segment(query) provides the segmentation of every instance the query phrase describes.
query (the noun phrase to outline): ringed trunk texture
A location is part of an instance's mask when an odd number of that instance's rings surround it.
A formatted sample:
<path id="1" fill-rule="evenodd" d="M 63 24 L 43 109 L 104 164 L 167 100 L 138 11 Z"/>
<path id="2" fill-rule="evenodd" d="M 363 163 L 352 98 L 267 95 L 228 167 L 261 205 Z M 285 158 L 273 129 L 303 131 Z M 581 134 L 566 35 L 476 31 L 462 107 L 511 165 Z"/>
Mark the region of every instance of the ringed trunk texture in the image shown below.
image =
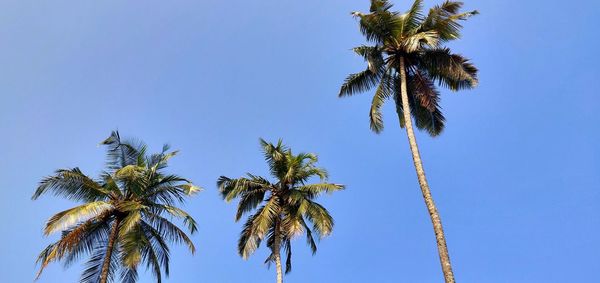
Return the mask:
<path id="1" fill-rule="evenodd" d="M 280 237 L 277 237 L 274 244 L 274 251 L 273 249 L 275 263 L 276 267 L 277 277 L 277 283 L 282 283 L 283 281 L 283 275 L 281 262 L 280 249 L 281 242 L 279 238 Z"/>
<path id="2" fill-rule="evenodd" d="M 400 58 L 400 65 L 401 87 L 401 96 L 403 111 L 403 117 L 415 168 L 424 200 L 432 222 L 437 243 L 438 252 L 444 277 L 446 283 L 455 283 L 453 272 L 440 216 L 433 200 L 423 167 L 414 132 L 410 113 L 411 113 L 408 97 L 407 88 L 407 81 L 405 63 L 404 58 Z"/>
<path id="3" fill-rule="evenodd" d="M 109 240 L 105 257 L 102 268 L 101 275 L 99 283 L 107 283 L 111 259 L 114 248 L 115 243 L 118 236 L 119 227 L 121 220 L 121 219 L 117 217 L 111 229 L 110 235 L 109 236 Z"/>

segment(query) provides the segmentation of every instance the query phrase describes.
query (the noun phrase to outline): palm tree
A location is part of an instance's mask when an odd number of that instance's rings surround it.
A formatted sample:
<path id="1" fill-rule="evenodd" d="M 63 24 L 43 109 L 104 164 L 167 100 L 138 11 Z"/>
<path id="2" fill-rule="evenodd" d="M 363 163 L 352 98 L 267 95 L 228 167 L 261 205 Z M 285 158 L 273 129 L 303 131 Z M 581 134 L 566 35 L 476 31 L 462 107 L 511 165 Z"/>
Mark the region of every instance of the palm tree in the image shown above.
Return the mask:
<path id="1" fill-rule="evenodd" d="M 59 240 L 51 244 L 40 253 L 37 261 L 42 265 L 37 277 L 50 262 L 62 260 L 66 266 L 83 257 L 89 257 L 80 281 L 84 283 L 129 282 L 136 282 L 138 275 L 138 266 L 142 261 L 151 270 L 157 282 L 161 282 L 163 269 L 167 277 L 169 273 L 169 249 L 168 242 L 185 243 L 192 253 L 196 250 L 189 237 L 169 219 L 165 217 L 182 219 L 188 230 L 193 233 L 197 230 L 195 221 L 189 214 L 176 206 L 201 189 L 184 178 L 163 172 L 169 159 L 175 155 L 177 151 L 168 152 L 169 148 L 166 144 L 159 154 L 146 155 L 146 147 L 143 143 L 134 141 L 122 141 L 118 132 L 113 132 L 109 138 L 102 142 L 108 149 L 107 169 L 97 180 L 87 176 L 78 168 L 57 170 L 55 174 L 43 179 L 32 198 L 37 199 L 45 193 L 50 193 L 83 203 L 70 209 L 57 213 L 47 221 L 44 231 L 45 236 L 62 230 L 62 235 Z M 119 279 L 114 277 L 119 271 Z"/>
<path id="2" fill-rule="evenodd" d="M 324 207 L 313 200 L 324 193 L 330 193 L 344 189 L 344 185 L 325 182 L 328 176 L 325 169 L 316 167 L 317 156 L 310 153 L 302 153 L 294 155 L 290 149 L 282 144 L 281 140 L 275 145 L 261 139 L 260 143 L 272 177 L 276 179 L 276 183 L 272 183 L 265 178 L 248 173 L 246 177 L 234 179 L 223 176 L 219 178 L 217 183 L 222 197 L 228 202 L 236 198 L 240 199 L 235 220 L 239 221 L 244 214 L 255 211 L 247 220 L 242 230 L 238 244 L 238 253 L 246 260 L 259 246 L 263 239 L 267 237 L 267 247 L 272 251 L 265 263 L 275 262 L 278 283 L 284 282 L 281 261 L 281 251 L 286 252 L 286 273 L 291 271 L 291 240 L 306 232 L 307 243 L 315 255 L 317 248 L 313 232 L 319 239 L 330 234 L 334 224 L 332 217 Z M 306 184 L 313 177 L 319 177 L 321 182 L 313 184 Z M 312 228 L 307 223 L 312 223 Z"/>
<path id="3" fill-rule="evenodd" d="M 413 119 L 418 129 L 427 131 L 431 136 L 437 136 L 443 131 L 445 120 L 439 105 L 440 94 L 435 85 L 446 87 L 454 91 L 473 88 L 477 85 L 477 69 L 465 58 L 450 51 L 443 43 L 460 38 L 460 22 L 479 12 L 475 11 L 461 13 L 462 2 L 447 1 L 433 8 L 425 15 L 422 11 L 422 0 L 416 0 L 406 13 L 391 12 L 392 5 L 386 0 L 371 0 L 370 14 L 351 13 L 360 20 L 360 31 L 372 45 L 355 47 L 353 51 L 364 58 L 368 66 L 364 71 L 349 75 L 341 87 L 339 97 L 349 96 L 376 88 L 370 110 L 370 127 L 375 133 L 383 131 L 383 119 L 380 110 L 386 100 L 393 98 L 401 127 L 406 129 L 414 164 L 424 199 L 433 225 L 445 282 L 455 282 L 440 217 L 433 200 L 426 178 L 413 129 Z"/>

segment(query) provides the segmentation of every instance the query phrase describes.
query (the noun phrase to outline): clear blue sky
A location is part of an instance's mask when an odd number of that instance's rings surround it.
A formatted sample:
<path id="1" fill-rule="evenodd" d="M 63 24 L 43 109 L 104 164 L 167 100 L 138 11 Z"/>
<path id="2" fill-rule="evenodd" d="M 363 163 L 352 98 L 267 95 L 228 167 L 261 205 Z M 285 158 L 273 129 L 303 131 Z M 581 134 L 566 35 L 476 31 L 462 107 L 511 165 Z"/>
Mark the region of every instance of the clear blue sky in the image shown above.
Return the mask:
<path id="1" fill-rule="evenodd" d="M 347 99 L 337 99 L 337 91 L 346 74 L 364 68 L 363 62 L 348 49 L 364 42 L 350 11 L 368 9 L 368 0 L 145 1 L 62 1 L 4 0 L 0 2 L 0 157 L 0 272 L 3 282 L 32 282 L 35 272 L 35 256 L 56 237 L 43 238 L 42 224 L 54 212 L 68 208 L 74 203 L 48 196 L 34 202 L 29 199 L 39 180 L 59 168 L 79 166 L 90 175 L 98 174 L 104 163 L 104 149 L 96 145 L 114 129 L 146 141 L 156 151 L 166 141 L 182 153 L 172 161 L 171 171 L 189 178 L 206 189 L 186 206 L 200 224 L 200 231 L 193 238 L 199 250 L 193 258 L 180 247 L 173 252 L 170 282 L 273 282 L 275 272 L 262 265 L 267 254 L 264 248 L 245 262 L 236 253 L 236 240 L 242 224 L 233 222 L 235 205 L 222 202 L 214 185 L 219 175 L 238 176 L 247 171 L 266 175 L 266 167 L 259 152 L 258 137 L 274 140 L 281 137 L 297 151 L 317 152 L 333 181 L 347 184 L 347 190 L 322 199 L 337 221 L 333 236 L 320 242 L 318 255 L 312 257 L 302 238 L 294 243 L 294 271 L 286 277 L 288 282 L 442 282 L 432 229 L 419 191 L 404 131 L 399 130 L 392 106 L 385 108 L 386 130 L 379 136 L 368 131 L 369 94 Z M 464 39 L 451 45 L 454 50 L 471 58 L 481 70 L 479 89 L 461 93 L 443 92 L 442 104 L 449 124 L 443 135 L 434 139 L 422 134 L 418 136 L 426 168 L 443 219 L 457 279 L 462 283 L 599 282 L 600 186 L 600 128 L 598 87 L 600 58 L 597 54 L 600 1 L 593 0 L 573 1 L 468 1 L 466 7 L 482 13 L 465 24 Z M 75 282 L 82 271 L 79 264 L 65 270 L 59 263 L 50 266 L 39 282 Z M 405 9 L 409 1 L 396 1 L 396 8 Z M 139 282 L 150 282 L 148 275 Z"/>

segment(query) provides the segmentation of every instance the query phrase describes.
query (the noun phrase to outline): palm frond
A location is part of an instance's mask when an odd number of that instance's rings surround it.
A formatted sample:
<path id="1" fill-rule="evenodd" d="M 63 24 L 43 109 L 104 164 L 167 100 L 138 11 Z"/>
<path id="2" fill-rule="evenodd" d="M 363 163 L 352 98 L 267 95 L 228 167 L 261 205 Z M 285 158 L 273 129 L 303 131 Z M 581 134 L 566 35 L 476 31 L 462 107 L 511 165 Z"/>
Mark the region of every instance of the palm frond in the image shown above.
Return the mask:
<path id="1" fill-rule="evenodd" d="M 217 184 L 220 193 L 223 199 L 228 202 L 248 191 L 262 190 L 263 191 L 267 190 L 271 185 L 268 181 L 263 178 L 257 178 L 256 176 L 250 175 L 251 178 L 245 178 L 233 179 L 223 176 L 219 177 Z"/>
<path id="2" fill-rule="evenodd" d="M 284 246 L 283 244 L 285 255 L 286 253 L 286 259 L 285 263 L 286 267 L 285 270 L 285 274 L 287 274 L 291 272 L 292 270 L 292 252 L 291 241 L 288 239 L 284 241 Z"/>
<path id="3" fill-rule="evenodd" d="M 403 49 L 408 53 L 416 52 L 428 48 L 437 48 L 439 41 L 439 36 L 437 32 L 433 30 L 419 32 L 404 39 L 402 42 Z"/>
<path id="4" fill-rule="evenodd" d="M 316 184 L 309 184 L 298 187 L 297 190 L 304 193 L 309 199 L 313 199 L 324 193 L 326 193 L 330 194 L 337 191 L 344 190 L 345 186 L 341 184 L 327 183 L 318 183 Z"/>
<path id="5" fill-rule="evenodd" d="M 414 31 L 419 25 L 423 20 L 423 16 L 422 12 L 423 6 L 423 0 L 415 0 L 412 5 L 410 9 L 405 13 L 399 16 L 400 22 L 399 28 L 396 32 L 396 36 L 403 38 L 414 33 Z"/>
<path id="6" fill-rule="evenodd" d="M 368 65 L 368 69 L 375 74 L 379 74 L 383 72 L 385 63 L 383 58 L 382 49 L 378 46 L 367 46 L 363 45 L 358 47 L 353 48 L 353 51 L 364 58 Z"/>
<path id="7" fill-rule="evenodd" d="M 197 230 L 197 223 L 190 214 L 183 210 L 177 207 L 169 205 L 158 204 L 154 204 L 150 207 L 161 212 L 165 212 L 174 217 L 179 218 L 183 220 L 184 224 L 193 235 Z"/>
<path id="8" fill-rule="evenodd" d="M 310 228 L 307 224 L 305 220 L 302 218 L 300 218 L 300 222 L 303 226 L 305 231 L 306 231 L 306 237 L 307 243 L 311 249 L 311 251 L 313 255 L 316 254 L 317 250 L 317 246 L 315 241 L 312 235 L 312 232 Z"/>
<path id="9" fill-rule="evenodd" d="M 445 120 L 438 102 L 438 95 L 433 84 L 424 77 L 414 76 L 409 76 L 407 82 L 409 93 L 409 104 L 411 108 L 411 114 L 418 129 L 425 130 L 433 137 L 439 135 L 443 131 L 445 124 Z"/>
<path id="10" fill-rule="evenodd" d="M 410 94 L 414 96 L 421 105 L 423 107 L 432 112 L 439 108 L 439 103 L 440 95 L 436 88 L 434 83 L 426 74 L 422 73 L 418 69 L 408 78 L 409 84 Z"/>
<path id="11" fill-rule="evenodd" d="M 333 219 L 329 213 L 324 207 L 317 203 L 310 200 L 305 200 L 302 204 L 302 208 L 301 210 L 306 218 L 313 224 L 313 231 L 321 238 L 328 235 L 332 232 L 334 224 Z"/>
<path id="12" fill-rule="evenodd" d="M 112 170 L 116 170 L 131 165 L 138 165 L 141 160 L 140 157 L 143 157 L 147 147 L 141 141 L 131 140 L 122 140 L 118 131 L 113 131 L 110 136 L 100 144 L 107 146 L 107 167 Z"/>
<path id="13" fill-rule="evenodd" d="M 182 243 L 186 245 L 192 254 L 194 254 L 196 250 L 194 244 L 184 231 L 183 231 L 174 224 L 165 218 L 155 214 L 151 213 L 146 213 L 145 215 L 149 224 L 156 230 L 160 232 L 163 237 L 168 239 L 172 242 L 178 243 Z"/>
<path id="14" fill-rule="evenodd" d="M 251 190 L 244 193 L 240 199 L 238 206 L 237 212 L 235 218 L 236 221 L 239 221 L 244 214 L 249 212 L 257 208 L 264 199 L 266 190 L 262 189 L 254 189 L 256 190 Z"/>
<path id="15" fill-rule="evenodd" d="M 71 200 L 80 201 L 94 201 L 106 198 L 108 193 L 102 186 L 91 178 L 87 176 L 78 168 L 74 168 L 72 169 L 65 169 L 57 170 L 55 175 L 47 177 L 43 179 L 32 197 L 33 201 L 37 199 L 43 194 L 51 190 L 56 196 L 61 196 Z"/>
<path id="16" fill-rule="evenodd" d="M 420 57 L 419 68 L 424 71 L 435 81 L 439 84 L 455 91 L 463 89 L 469 89 L 475 87 L 478 83 L 477 74 L 478 70 L 474 65 L 470 63 L 468 59 L 456 54 L 452 54 L 448 48 L 438 48 L 424 51 L 424 55 Z"/>
<path id="17" fill-rule="evenodd" d="M 58 213 L 53 216 L 47 221 L 46 226 L 44 230 L 44 234 L 48 235 L 55 232 L 59 230 L 65 229 L 74 224 L 78 222 L 87 220 L 88 219 L 99 215 L 108 210 L 112 208 L 111 204 L 104 201 L 97 201 L 84 204 Z"/>
<path id="18" fill-rule="evenodd" d="M 371 0 L 370 12 L 380 12 L 387 11 L 393 7 L 393 5 L 387 0 Z"/>
<path id="19" fill-rule="evenodd" d="M 128 268 L 123 268 L 121 269 L 120 280 L 121 283 L 136 283 L 138 280 L 138 275 L 137 268 L 133 267 L 126 267 Z M 160 282 L 160 281 L 161 280 L 157 281 Z"/>
<path id="20" fill-rule="evenodd" d="M 244 225 L 238 241 L 238 252 L 243 259 L 247 259 L 259 246 L 261 242 L 262 238 L 257 235 L 254 231 L 254 220 L 258 217 L 259 213 L 256 213 L 248 218 Z M 263 209 L 262 206 L 259 211 Z"/>
<path id="21" fill-rule="evenodd" d="M 393 95 L 394 90 L 393 79 L 389 75 L 385 75 L 382 79 L 373 97 L 369 114 L 370 122 L 370 129 L 376 133 L 383 131 L 384 126 L 383 121 L 383 117 L 381 112 L 381 108 L 387 99 Z"/>
<path id="22" fill-rule="evenodd" d="M 458 22 L 466 20 L 470 17 L 478 14 L 477 10 L 461 13 L 458 11 L 463 7 L 463 2 L 450 1 L 446 1 L 441 5 L 437 5 L 431 9 L 425 18 L 420 28 L 423 31 L 434 30 L 439 34 L 441 41 L 448 41 L 460 38 L 460 30 L 463 26 Z"/>

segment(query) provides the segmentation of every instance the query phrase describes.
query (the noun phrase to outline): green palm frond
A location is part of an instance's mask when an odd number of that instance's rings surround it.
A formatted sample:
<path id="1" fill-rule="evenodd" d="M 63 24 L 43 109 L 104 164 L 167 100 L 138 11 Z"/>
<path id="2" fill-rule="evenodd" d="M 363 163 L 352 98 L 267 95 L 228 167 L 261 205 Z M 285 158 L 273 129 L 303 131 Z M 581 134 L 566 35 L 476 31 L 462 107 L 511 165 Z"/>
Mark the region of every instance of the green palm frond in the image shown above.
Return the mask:
<path id="1" fill-rule="evenodd" d="M 373 97 L 369 114 L 370 120 L 370 129 L 376 133 L 379 133 L 384 129 L 383 118 L 381 111 L 381 108 L 387 99 L 393 96 L 394 90 L 394 86 L 393 79 L 389 75 L 385 75 L 382 79 Z"/>
<path id="2" fill-rule="evenodd" d="M 122 140 L 118 131 L 113 131 L 110 136 L 100 144 L 107 146 L 107 167 L 112 170 L 117 170 L 130 165 L 138 165 L 143 158 L 147 147 L 141 141 L 129 140 Z"/>
<path id="3" fill-rule="evenodd" d="M 330 194 L 337 191 L 344 190 L 345 186 L 341 184 L 325 183 L 318 183 L 316 184 L 309 184 L 298 187 L 298 191 L 306 193 L 306 196 L 310 199 L 311 199 L 315 198 L 324 193 L 326 193 Z"/>
<path id="4" fill-rule="evenodd" d="M 264 179 L 260 178 L 246 178 L 232 179 L 222 176 L 217 180 L 217 185 L 222 198 L 228 202 L 248 191 L 262 190 L 266 190 L 272 185 Z"/>
<path id="5" fill-rule="evenodd" d="M 169 220 L 156 214 L 148 213 L 145 215 L 149 224 L 153 226 L 156 230 L 162 233 L 163 237 L 174 243 L 182 243 L 186 245 L 192 254 L 194 254 L 196 250 L 195 246 L 187 234 Z"/>
<path id="6" fill-rule="evenodd" d="M 285 272 L 286 274 L 291 272 L 292 270 L 292 252 L 291 241 L 288 239 L 286 239 L 283 245 L 284 249 L 283 249 L 286 255 L 286 259 L 285 264 L 286 265 Z"/>
<path id="7" fill-rule="evenodd" d="M 310 200 L 305 200 L 302 204 L 302 211 L 304 215 L 313 225 L 312 230 L 317 233 L 320 238 L 327 236 L 332 232 L 334 224 L 333 219 L 329 213 L 324 207 L 317 203 Z"/>
<path id="8" fill-rule="evenodd" d="M 161 267 L 163 268 L 166 276 L 170 275 L 169 274 L 169 263 L 170 251 L 165 239 L 163 237 L 160 232 L 155 229 L 151 226 L 144 222 L 141 222 L 141 229 L 143 229 L 145 236 L 149 241 L 150 244 L 145 246 L 143 250 L 143 255 L 146 260 L 147 267 L 151 269 L 154 276 L 160 282 L 162 276 Z"/>
<path id="9" fill-rule="evenodd" d="M 74 168 L 72 169 L 65 169 L 57 170 L 55 175 L 47 177 L 43 179 L 32 197 L 33 200 L 38 199 L 41 195 L 50 191 L 56 196 L 61 196 L 74 201 L 93 201 L 105 199 L 109 193 L 102 186 L 91 178 L 82 173 L 79 168 Z"/>
<path id="10" fill-rule="evenodd" d="M 300 218 L 300 221 L 304 228 L 306 232 L 306 236 L 307 244 L 310 246 L 312 254 L 316 254 L 317 250 L 317 246 L 315 241 L 312 235 L 312 232 L 310 228 L 307 224 L 305 220 L 302 218 Z"/>
<path id="11" fill-rule="evenodd" d="M 370 12 L 378 12 L 387 11 L 393 7 L 393 5 L 386 0 L 371 0 Z"/>
<path id="12" fill-rule="evenodd" d="M 354 12 L 352 15 L 359 18 L 359 26 L 361 32 L 369 42 L 382 43 L 393 41 L 395 37 L 402 28 L 403 22 L 402 18 L 398 16 L 398 13 L 387 11 L 389 10 L 380 10 L 372 12 L 371 14 L 363 14 L 359 12 Z"/>
<path id="13" fill-rule="evenodd" d="M 150 205 L 151 209 L 156 210 L 160 213 L 166 213 L 172 216 L 183 220 L 184 225 L 186 225 L 191 234 L 195 233 L 197 230 L 197 224 L 195 220 L 185 211 L 177 207 L 169 205 L 157 204 Z"/>
<path id="14" fill-rule="evenodd" d="M 477 10 L 461 13 L 458 12 L 463 7 L 463 2 L 446 1 L 441 5 L 437 5 L 431 9 L 421 25 L 420 30 L 426 31 L 429 30 L 434 30 L 439 34 L 441 41 L 448 41 L 460 38 L 460 30 L 463 26 L 458 22 L 466 20 L 470 17 L 478 14 Z"/>
<path id="15" fill-rule="evenodd" d="M 382 49 L 378 46 L 367 46 L 363 45 L 358 47 L 353 48 L 354 52 L 364 58 L 365 62 L 367 62 L 368 66 L 368 70 L 369 70 L 374 74 L 380 74 L 384 71 L 385 63 L 383 58 Z"/>
<path id="16" fill-rule="evenodd" d="M 400 22 L 399 28 L 395 32 L 395 36 L 398 37 L 403 38 L 407 35 L 412 34 L 423 20 L 423 16 L 422 12 L 423 6 L 423 0 L 414 0 L 413 4 L 409 10 L 405 13 L 399 16 Z"/>
<path id="17" fill-rule="evenodd" d="M 255 189 L 257 190 L 252 190 L 245 193 L 243 195 L 240 199 L 238 206 L 237 212 L 235 218 L 236 221 L 239 221 L 243 215 L 257 208 L 264 199 L 266 193 L 266 189 Z"/>

